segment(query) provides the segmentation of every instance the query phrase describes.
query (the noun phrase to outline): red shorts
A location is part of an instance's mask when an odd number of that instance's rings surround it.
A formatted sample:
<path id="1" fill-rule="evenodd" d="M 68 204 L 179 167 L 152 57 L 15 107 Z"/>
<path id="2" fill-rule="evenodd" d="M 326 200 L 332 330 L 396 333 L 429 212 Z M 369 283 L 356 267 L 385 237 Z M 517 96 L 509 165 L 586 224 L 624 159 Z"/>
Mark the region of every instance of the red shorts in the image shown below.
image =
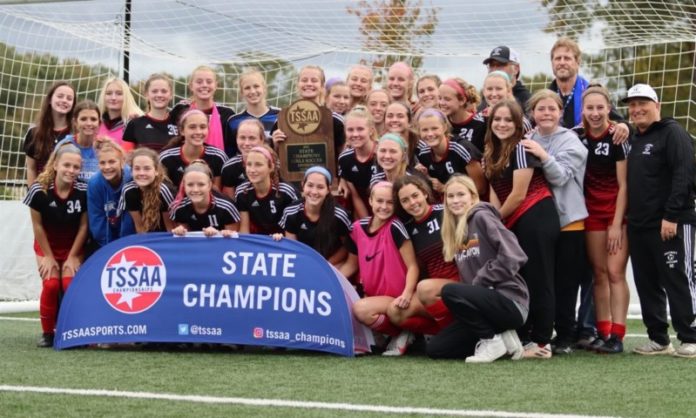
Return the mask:
<path id="1" fill-rule="evenodd" d="M 613 213 L 611 216 L 603 215 L 589 215 L 584 221 L 585 231 L 607 231 L 610 226 L 612 225 L 614 216 L 613 217 Z M 626 225 L 626 221 L 624 217 L 622 225 Z"/>
<path id="2" fill-rule="evenodd" d="M 51 248 L 54 256 L 55 260 L 59 262 L 64 262 L 67 258 L 69 254 L 70 249 L 57 249 Z M 36 255 L 41 257 L 45 256 L 40 246 L 36 240 L 34 240 L 34 250 Z"/>

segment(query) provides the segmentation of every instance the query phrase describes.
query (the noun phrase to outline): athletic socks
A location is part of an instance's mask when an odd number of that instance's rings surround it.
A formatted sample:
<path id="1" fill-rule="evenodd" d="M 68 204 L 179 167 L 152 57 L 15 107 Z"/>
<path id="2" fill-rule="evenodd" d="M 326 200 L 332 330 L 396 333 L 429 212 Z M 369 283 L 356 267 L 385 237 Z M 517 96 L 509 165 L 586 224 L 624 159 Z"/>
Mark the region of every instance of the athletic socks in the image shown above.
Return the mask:
<path id="1" fill-rule="evenodd" d="M 391 322 L 388 317 L 384 314 L 380 314 L 378 317 L 369 327 L 373 330 L 380 333 L 392 336 L 398 336 L 402 330 Z"/>
<path id="2" fill-rule="evenodd" d="M 611 335 L 616 336 L 621 342 L 624 339 L 626 331 L 626 324 L 612 323 L 611 326 Z"/>
<path id="3" fill-rule="evenodd" d="M 611 321 L 602 320 L 598 320 L 596 323 L 597 330 L 600 338 L 604 340 L 606 340 L 612 332 L 612 325 Z"/>
<path id="4" fill-rule="evenodd" d="M 61 279 L 62 288 L 62 292 L 65 293 L 70 285 L 73 279 L 73 277 L 71 276 L 66 276 Z"/>
<path id="5" fill-rule="evenodd" d="M 433 319 L 420 316 L 413 316 L 403 321 L 399 326 L 403 329 L 410 331 L 417 334 L 424 334 L 433 335 L 437 334 L 440 330 L 439 324 Z"/>
<path id="6" fill-rule="evenodd" d="M 58 299 L 60 287 L 60 281 L 56 276 L 42 281 L 42 291 L 40 297 L 40 304 L 39 308 L 40 318 L 43 334 L 54 334 L 54 331 L 56 323 L 58 307 Z"/>
<path id="7" fill-rule="evenodd" d="M 439 299 L 434 303 L 424 307 L 428 313 L 429 313 L 437 324 L 440 330 L 441 330 L 448 326 L 454 319 L 452 315 L 447 307 L 442 300 L 443 299 Z"/>

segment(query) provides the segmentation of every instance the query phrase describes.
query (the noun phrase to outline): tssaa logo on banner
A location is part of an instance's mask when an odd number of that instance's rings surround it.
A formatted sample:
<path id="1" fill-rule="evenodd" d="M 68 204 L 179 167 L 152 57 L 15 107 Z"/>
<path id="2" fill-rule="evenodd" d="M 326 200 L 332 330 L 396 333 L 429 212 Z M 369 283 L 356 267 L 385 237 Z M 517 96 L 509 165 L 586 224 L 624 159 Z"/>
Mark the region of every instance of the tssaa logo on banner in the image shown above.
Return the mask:
<path id="1" fill-rule="evenodd" d="M 348 356 L 369 350 L 371 332 L 352 318 L 350 306 L 358 296 L 344 278 L 314 250 L 295 241 L 285 239 L 275 243 L 269 236 L 243 235 L 238 238 L 208 238 L 201 236 L 174 237 L 167 233 L 130 236 L 109 244 L 91 256 L 78 272 L 61 304 L 55 343 L 57 349 L 100 343 L 123 343 L 136 342 L 227 343 L 284 347 L 324 351 Z"/>

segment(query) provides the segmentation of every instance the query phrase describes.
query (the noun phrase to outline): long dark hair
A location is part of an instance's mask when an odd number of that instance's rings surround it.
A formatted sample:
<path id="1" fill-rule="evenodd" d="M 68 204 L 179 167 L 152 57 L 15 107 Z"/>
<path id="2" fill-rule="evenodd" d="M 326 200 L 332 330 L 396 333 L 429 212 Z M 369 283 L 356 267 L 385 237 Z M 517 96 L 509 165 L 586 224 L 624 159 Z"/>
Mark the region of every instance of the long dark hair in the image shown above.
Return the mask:
<path id="1" fill-rule="evenodd" d="M 413 185 L 425 195 L 427 203 L 431 205 L 434 201 L 434 197 L 432 189 L 427 180 L 420 176 L 416 175 L 403 175 L 397 178 L 393 184 L 393 199 L 395 207 L 395 212 L 400 220 L 406 220 L 411 217 L 401 205 L 398 194 L 402 188 L 408 185 Z"/>
<path id="2" fill-rule="evenodd" d="M 329 191 L 324 200 L 320 209 L 319 219 L 317 223 L 315 241 L 313 246 L 316 251 L 320 253 L 323 257 L 328 259 L 340 247 L 340 242 L 337 238 L 335 233 L 337 225 L 337 221 L 335 213 L 336 203 L 334 198 L 330 190 L 330 184 L 328 179 L 324 176 L 322 176 L 326 182 L 327 187 Z M 303 188 L 305 181 L 302 181 Z"/>
<path id="3" fill-rule="evenodd" d="M 72 118 L 76 103 L 75 90 L 67 81 L 58 81 L 49 88 L 42 102 L 40 111 L 37 117 L 32 139 L 36 154 L 38 160 L 47 160 L 54 148 L 53 137 L 54 124 L 51 105 L 52 98 L 56 90 L 61 87 L 65 86 L 71 89 L 73 93 L 73 101 L 71 109 L 66 115 L 66 120 L 68 131 L 72 133 Z"/>
<path id="4" fill-rule="evenodd" d="M 519 142 L 523 138 L 524 132 L 523 113 L 521 108 L 515 100 L 507 99 L 498 103 L 492 107 L 488 117 L 487 128 L 485 139 L 484 157 L 485 167 L 485 174 L 488 179 L 492 179 L 500 176 L 508 164 L 510 156 Z M 496 113 L 501 107 L 505 107 L 509 109 L 515 128 L 512 138 L 502 141 L 494 134 L 491 127 Z"/>

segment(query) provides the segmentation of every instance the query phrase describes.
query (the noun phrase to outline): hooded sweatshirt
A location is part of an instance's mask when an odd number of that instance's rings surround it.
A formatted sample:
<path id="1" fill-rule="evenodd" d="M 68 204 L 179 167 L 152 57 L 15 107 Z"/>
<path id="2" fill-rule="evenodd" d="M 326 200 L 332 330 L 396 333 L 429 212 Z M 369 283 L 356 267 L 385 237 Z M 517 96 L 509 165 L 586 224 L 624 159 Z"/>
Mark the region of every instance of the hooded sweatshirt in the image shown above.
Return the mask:
<path id="1" fill-rule="evenodd" d="M 130 167 L 126 165 L 123 168 L 121 183 L 115 188 L 105 179 L 99 170 L 90 180 L 88 184 L 87 194 L 88 202 L 88 220 L 90 232 L 92 237 L 100 247 L 105 245 L 123 236 L 134 234 L 136 232 L 133 220 L 128 212 L 118 213 L 119 202 L 124 185 L 132 180 Z"/>
<path id="2" fill-rule="evenodd" d="M 525 316 L 528 311 L 529 303 L 529 293 L 526 283 L 519 273 L 520 268 L 526 263 L 528 258 L 520 246 L 515 235 L 502 224 L 499 213 L 490 203 L 480 202 L 470 209 L 467 218 L 468 225 L 467 238 L 454 258 L 459 272 L 460 278 L 463 283 L 491 288 L 499 292 L 504 296 L 516 303 Z"/>
<path id="3" fill-rule="evenodd" d="M 588 151 L 573 131 L 560 127 L 551 135 L 542 135 L 535 130 L 530 138 L 540 144 L 549 155 L 548 159 L 542 163 L 542 169 L 553 194 L 556 207 L 559 214 L 560 224 L 562 228 L 572 223 L 586 218 L 588 214 L 585 204 L 583 186 Z"/>

